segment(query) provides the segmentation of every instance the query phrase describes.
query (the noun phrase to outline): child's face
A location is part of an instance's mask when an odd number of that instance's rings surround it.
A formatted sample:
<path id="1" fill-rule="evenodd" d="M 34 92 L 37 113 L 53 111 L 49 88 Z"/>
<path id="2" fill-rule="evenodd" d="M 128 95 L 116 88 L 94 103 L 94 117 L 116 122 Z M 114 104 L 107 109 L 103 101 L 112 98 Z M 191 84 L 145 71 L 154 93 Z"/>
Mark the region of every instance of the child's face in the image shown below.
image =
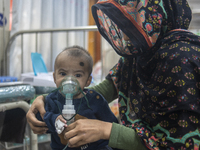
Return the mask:
<path id="1" fill-rule="evenodd" d="M 84 57 L 79 58 L 71 56 L 66 55 L 68 54 L 63 53 L 63 54 L 59 56 L 57 60 L 55 69 L 53 74 L 54 78 L 54 82 L 58 88 L 61 83 L 61 82 L 65 77 L 66 76 L 73 76 L 77 79 L 82 90 L 84 89 L 82 88 L 89 86 L 91 82 L 92 77 L 90 76 L 89 75 L 88 69 L 88 65 L 86 60 L 84 60 Z M 81 98 L 82 96 L 81 92 L 80 94 L 77 95 L 73 98 Z"/>

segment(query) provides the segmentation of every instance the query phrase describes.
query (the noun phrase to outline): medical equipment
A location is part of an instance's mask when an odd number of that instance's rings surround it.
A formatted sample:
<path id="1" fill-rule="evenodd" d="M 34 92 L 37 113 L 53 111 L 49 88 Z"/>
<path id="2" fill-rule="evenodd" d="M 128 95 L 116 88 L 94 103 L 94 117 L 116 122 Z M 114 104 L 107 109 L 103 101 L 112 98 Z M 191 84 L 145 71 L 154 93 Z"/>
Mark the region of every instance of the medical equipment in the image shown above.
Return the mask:
<path id="1" fill-rule="evenodd" d="M 53 72 L 48 72 L 46 67 L 45 63 L 41 54 L 36 52 L 34 54 L 32 51 L 31 56 L 31 57 L 33 69 L 34 72 L 24 73 L 21 74 L 21 82 L 22 80 L 24 84 L 25 83 L 35 86 L 50 87 L 56 87 L 55 83 L 54 82 L 53 76 Z"/>
<path id="2" fill-rule="evenodd" d="M 22 73 L 21 76 L 21 81 L 25 84 L 29 84 L 33 86 L 37 86 L 50 87 L 56 87 L 55 83 L 54 82 L 53 76 L 53 72 L 43 73 L 37 73 L 37 76 L 35 76 L 33 72 L 28 72 L 30 73 Z"/>
<path id="3" fill-rule="evenodd" d="M 71 76 L 66 76 L 62 81 L 58 89 L 59 89 L 60 93 L 66 98 L 65 105 L 63 106 L 62 113 L 63 118 L 67 120 L 67 123 L 68 125 L 74 121 L 74 117 L 76 113 L 76 111 L 73 104 L 73 96 L 78 94 L 80 88 L 79 83 L 75 77 Z M 58 119 L 55 123 L 56 130 L 58 134 L 61 134 L 64 129 L 64 123 L 62 122 Z"/>
<path id="4" fill-rule="evenodd" d="M 36 52 L 34 54 L 32 51 L 31 56 L 32 63 L 34 74 L 36 77 L 38 73 L 48 73 L 48 71 L 46 67 L 45 63 L 41 54 Z"/>
<path id="5" fill-rule="evenodd" d="M 66 99 L 65 105 L 63 107 L 62 114 L 63 116 L 68 122 L 69 123 L 73 122 L 74 120 L 73 116 L 76 114 L 76 110 L 74 109 L 73 100 L 73 96 L 78 94 L 79 92 L 80 87 L 79 83 L 75 77 L 71 76 L 66 76 L 64 80 L 61 83 L 60 87 L 61 87 L 60 89 L 61 93 L 65 95 Z"/>

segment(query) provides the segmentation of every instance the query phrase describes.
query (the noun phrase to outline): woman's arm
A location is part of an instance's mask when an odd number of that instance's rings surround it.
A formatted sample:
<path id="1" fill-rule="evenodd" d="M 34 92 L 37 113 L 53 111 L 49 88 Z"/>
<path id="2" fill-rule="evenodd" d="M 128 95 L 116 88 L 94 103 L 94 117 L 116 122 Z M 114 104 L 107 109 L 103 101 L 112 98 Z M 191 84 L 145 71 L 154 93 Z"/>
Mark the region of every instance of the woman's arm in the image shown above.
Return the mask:
<path id="1" fill-rule="evenodd" d="M 100 140 L 100 139 L 109 140 L 109 146 L 115 148 L 126 150 L 146 150 L 139 137 L 136 132 L 132 129 L 119 124 L 106 122 L 98 120 L 90 119 L 80 119 L 66 127 L 68 132 L 65 133 L 65 139 L 70 141 L 69 142 L 69 147 L 78 147 L 82 145 Z"/>
<path id="2" fill-rule="evenodd" d="M 146 150 L 146 148 L 137 134 L 134 129 L 129 128 L 119 124 L 113 123 L 111 132 L 109 142 L 109 146 L 115 148 L 126 150 Z"/>
<path id="3" fill-rule="evenodd" d="M 35 134 L 42 134 L 46 133 L 46 132 L 48 129 L 45 122 L 40 121 L 36 118 L 36 114 L 39 112 L 42 118 L 43 118 L 43 117 L 46 112 L 44 106 L 44 96 L 38 96 L 33 102 L 29 110 L 26 115 L 27 121 L 29 124 L 31 128 Z"/>

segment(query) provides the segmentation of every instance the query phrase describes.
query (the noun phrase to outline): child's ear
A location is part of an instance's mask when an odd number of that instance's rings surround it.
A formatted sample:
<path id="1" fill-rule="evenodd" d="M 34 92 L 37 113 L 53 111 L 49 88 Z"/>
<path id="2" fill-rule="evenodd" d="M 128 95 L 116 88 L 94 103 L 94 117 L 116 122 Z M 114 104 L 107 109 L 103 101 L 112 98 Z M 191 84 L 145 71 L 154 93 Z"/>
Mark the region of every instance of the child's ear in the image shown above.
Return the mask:
<path id="1" fill-rule="evenodd" d="M 88 87 L 90 84 L 92 80 L 92 76 L 89 76 L 89 77 L 86 83 L 86 87 Z"/>

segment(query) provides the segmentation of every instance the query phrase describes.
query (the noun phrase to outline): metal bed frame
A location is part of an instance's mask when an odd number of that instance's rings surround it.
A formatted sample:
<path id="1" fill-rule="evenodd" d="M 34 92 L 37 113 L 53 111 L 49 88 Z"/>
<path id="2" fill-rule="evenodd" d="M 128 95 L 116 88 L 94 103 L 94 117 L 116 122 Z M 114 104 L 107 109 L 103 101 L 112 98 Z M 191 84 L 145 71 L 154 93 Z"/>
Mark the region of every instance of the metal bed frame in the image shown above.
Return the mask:
<path id="1" fill-rule="evenodd" d="M 0 105 L 0 111 L 2 110 L 4 111 L 13 109 L 18 108 L 19 108 L 25 111 L 25 112 L 29 112 L 28 111 L 30 107 L 28 103 L 24 101 L 17 101 L 19 102 L 15 102 L 5 103 Z M 34 131 L 30 130 L 29 129 L 30 137 L 30 149 L 33 150 L 38 150 L 37 141 L 37 135 L 32 132 Z M 7 142 L 5 142 L 5 148 L 7 149 L 11 149 L 19 147 L 20 146 L 16 146 L 8 147 Z"/>
<path id="2" fill-rule="evenodd" d="M 23 43 L 24 45 L 23 41 L 24 37 L 22 36 L 25 34 L 35 34 L 36 48 L 35 52 L 38 52 L 38 34 L 43 33 L 50 33 L 51 39 L 50 44 L 51 42 L 51 48 L 50 55 L 53 51 L 53 46 L 52 44 L 53 38 L 52 34 L 57 32 L 66 32 L 67 39 L 66 44 L 67 42 L 67 46 L 69 42 L 68 41 L 69 38 L 68 33 L 74 31 L 74 32 L 81 31 L 83 32 L 83 36 L 85 37 L 86 32 L 91 31 L 98 31 L 97 26 L 93 25 L 95 26 L 84 26 L 69 28 L 50 29 L 46 29 L 30 30 L 24 30 L 16 32 L 15 34 L 11 36 L 9 41 L 7 45 L 5 51 L 5 55 L 6 53 L 5 59 L 3 63 L 5 75 L 9 75 L 9 66 L 10 68 L 9 62 L 10 48 L 12 44 L 16 38 L 16 37 L 21 36 L 21 57 L 22 55 L 21 64 L 21 73 L 23 73 Z M 86 39 L 84 37 L 84 45 Z M 50 56 L 51 58 L 51 62 L 53 59 L 52 60 L 52 55 Z M 82 46 L 85 47 L 85 45 Z M 52 65 L 52 62 L 51 63 Z"/>

